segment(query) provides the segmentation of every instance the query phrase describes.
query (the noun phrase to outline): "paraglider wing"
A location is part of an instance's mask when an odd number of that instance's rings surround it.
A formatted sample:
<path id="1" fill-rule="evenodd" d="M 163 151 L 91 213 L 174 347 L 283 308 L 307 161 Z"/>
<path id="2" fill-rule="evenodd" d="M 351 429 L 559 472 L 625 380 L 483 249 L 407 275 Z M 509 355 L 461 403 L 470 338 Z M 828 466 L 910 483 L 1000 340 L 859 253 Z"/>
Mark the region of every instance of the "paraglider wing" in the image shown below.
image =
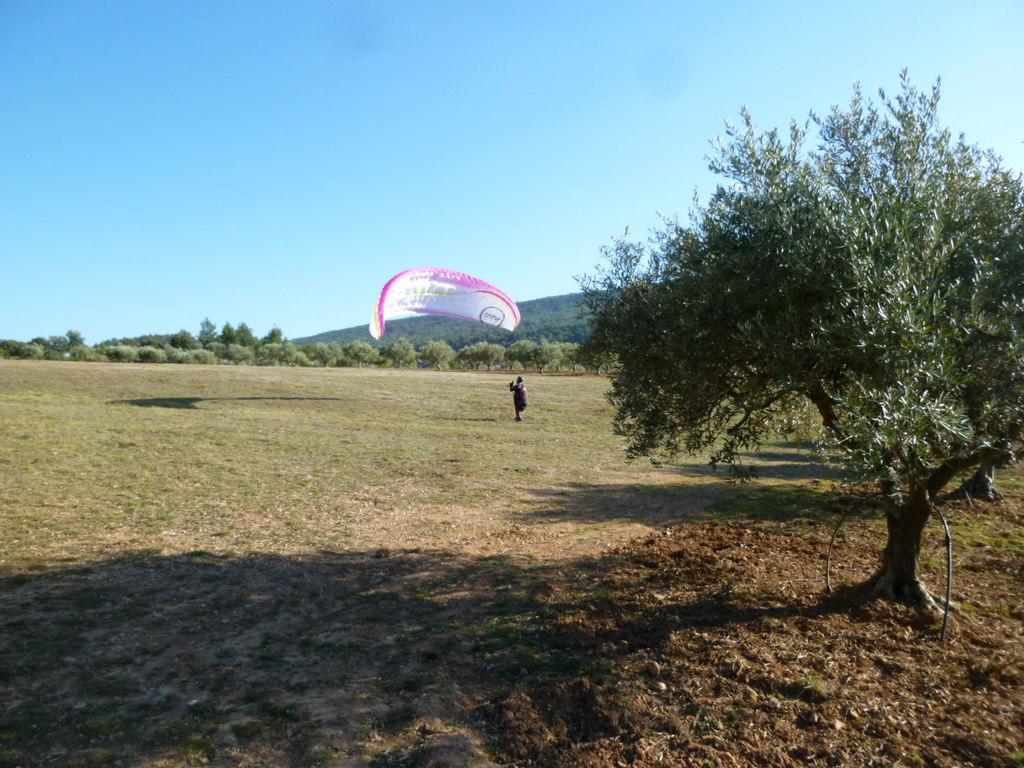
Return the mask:
<path id="1" fill-rule="evenodd" d="M 374 310 L 369 333 L 378 340 L 385 331 L 385 321 L 393 317 L 412 313 L 440 315 L 480 322 L 513 331 L 521 319 L 518 308 L 511 298 L 497 287 L 464 273 L 442 268 L 427 267 L 407 270 L 395 276 L 383 287 Z"/>

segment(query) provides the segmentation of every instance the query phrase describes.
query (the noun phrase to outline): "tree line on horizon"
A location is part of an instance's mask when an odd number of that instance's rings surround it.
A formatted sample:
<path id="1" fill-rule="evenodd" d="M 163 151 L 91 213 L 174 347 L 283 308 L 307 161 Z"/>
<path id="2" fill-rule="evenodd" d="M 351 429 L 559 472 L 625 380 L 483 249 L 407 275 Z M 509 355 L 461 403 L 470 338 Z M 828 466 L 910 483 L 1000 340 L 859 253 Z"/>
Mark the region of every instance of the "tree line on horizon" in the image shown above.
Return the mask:
<path id="1" fill-rule="evenodd" d="M 246 323 L 225 323 L 219 331 L 207 317 L 202 323 L 198 335 L 182 330 L 174 334 L 157 334 L 111 339 L 89 347 L 79 332 L 70 329 L 64 336 L 37 337 L 28 342 L 0 338 L 0 358 L 92 362 L 256 365 L 307 367 L 374 367 L 490 369 L 506 367 L 543 371 L 562 370 L 607 370 L 610 366 L 606 360 L 588 357 L 586 345 L 570 342 L 520 339 L 507 346 L 492 342 L 478 341 L 455 349 L 446 341 L 434 339 L 416 345 L 404 337 L 377 347 L 363 341 L 295 343 L 284 338 L 282 330 L 274 326 L 264 337 L 258 337 Z"/>

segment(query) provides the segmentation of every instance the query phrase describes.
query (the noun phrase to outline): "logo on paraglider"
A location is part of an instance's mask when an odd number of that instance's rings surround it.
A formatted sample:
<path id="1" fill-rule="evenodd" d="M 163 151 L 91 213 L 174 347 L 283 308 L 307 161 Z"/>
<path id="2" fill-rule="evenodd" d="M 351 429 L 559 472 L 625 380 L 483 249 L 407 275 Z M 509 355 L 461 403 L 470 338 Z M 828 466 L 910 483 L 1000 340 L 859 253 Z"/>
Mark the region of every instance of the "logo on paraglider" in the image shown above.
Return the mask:
<path id="1" fill-rule="evenodd" d="M 505 313 L 500 309 L 492 306 L 482 310 L 479 316 L 480 321 L 484 323 L 496 326 L 500 326 L 505 321 Z"/>

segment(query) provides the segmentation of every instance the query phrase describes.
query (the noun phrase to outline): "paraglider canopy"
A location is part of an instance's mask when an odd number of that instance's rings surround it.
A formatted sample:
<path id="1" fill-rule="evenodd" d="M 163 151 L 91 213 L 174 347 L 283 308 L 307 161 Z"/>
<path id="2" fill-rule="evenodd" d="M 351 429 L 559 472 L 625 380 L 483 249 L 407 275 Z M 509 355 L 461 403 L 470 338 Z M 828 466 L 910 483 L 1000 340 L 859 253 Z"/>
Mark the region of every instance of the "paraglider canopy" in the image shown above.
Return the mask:
<path id="1" fill-rule="evenodd" d="M 378 340 L 385 331 L 385 321 L 394 317 L 414 313 L 447 316 L 483 323 L 513 331 L 522 319 L 517 306 L 508 295 L 495 286 L 464 273 L 438 267 L 420 267 L 401 272 L 386 283 L 378 298 L 370 325 L 370 334 Z"/>

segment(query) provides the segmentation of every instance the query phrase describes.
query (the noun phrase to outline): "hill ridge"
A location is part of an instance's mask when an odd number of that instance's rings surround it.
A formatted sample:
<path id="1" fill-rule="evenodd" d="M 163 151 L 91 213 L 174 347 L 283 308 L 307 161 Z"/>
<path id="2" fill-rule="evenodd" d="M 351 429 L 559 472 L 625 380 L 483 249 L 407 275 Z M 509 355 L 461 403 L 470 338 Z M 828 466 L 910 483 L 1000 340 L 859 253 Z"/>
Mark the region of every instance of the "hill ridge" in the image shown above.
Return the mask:
<path id="1" fill-rule="evenodd" d="M 386 335 L 377 341 L 370 336 L 368 323 L 343 329 L 334 330 L 290 340 L 298 346 L 320 342 L 345 344 L 354 341 L 363 341 L 375 347 L 387 346 L 402 337 L 417 345 L 430 341 L 444 341 L 457 349 L 481 341 L 508 345 L 520 340 L 583 343 L 589 334 L 581 302 L 583 293 L 572 293 L 518 302 L 523 320 L 513 333 L 482 324 L 446 317 L 422 315 L 388 321 Z"/>

